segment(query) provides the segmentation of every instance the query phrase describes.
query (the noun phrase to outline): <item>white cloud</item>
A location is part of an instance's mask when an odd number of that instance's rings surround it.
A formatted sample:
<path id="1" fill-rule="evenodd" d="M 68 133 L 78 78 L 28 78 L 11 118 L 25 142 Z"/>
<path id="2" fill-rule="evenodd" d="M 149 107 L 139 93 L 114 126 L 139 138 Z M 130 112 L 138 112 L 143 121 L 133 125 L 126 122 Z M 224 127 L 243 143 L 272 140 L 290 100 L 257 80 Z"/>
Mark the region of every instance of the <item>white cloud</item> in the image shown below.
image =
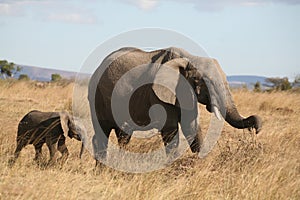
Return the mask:
<path id="1" fill-rule="evenodd" d="M 37 19 L 46 19 L 64 22 L 65 23 L 81 23 L 90 24 L 94 23 L 98 21 L 96 17 L 92 15 L 90 10 L 87 9 L 88 5 L 94 4 L 96 0 L 79 0 L 80 3 L 73 3 L 76 1 L 67 0 L 61 1 L 63 0 L 0 0 L 0 16 L 21 16 L 23 17 L 30 16 Z M 159 6 L 162 2 L 184 4 L 190 4 L 194 6 L 197 10 L 202 11 L 218 11 L 223 9 L 227 7 L 238 6 L 261 6 L 271 4 L 284 4 L 293 5 L 300 4 L 300 0 L 208 0 L 210 1 L 204 0 L 114 0 L 120 2 L 138 7 L 139 9 L 147 11 L 152 10 Z M 101 0 L 105 2 L 109 0 Z M 83 5 L 85 7 L 79 7 Z"/>
<path id="2" fill-rule="evenodd" d="M 159 1 L 157 0 L 122 0 L 125 1 L 127 3 L 134 5 L 143 10 L 150 10 L 156 7 L 157 6 Z"/>
<path id="3" fill-rule="evenodd" d="M 97 22 L 96 18 L 90 15 L 86 15 L 79 13 L 62 13 L 58 14 L 52 14 L 48 15 L 46 19 L 53 21 L 57 21 L 69 23 L 86 24 L 93 24 Z"/>
<path id="4" fill-rule="evenodd" d="M 300 4 L 300 0 L 208 0 L 210 1 L 204 0 L 160 0 L 162 1 L 156 0 L 118 0 L 136 6 L 141 9 L 144 10 L 150 10 L 160 5 L 158 4 L 164 1 L 170 3 L 175 2 L 183 4 L 192 4 L 197 10 L 206 11 L 216 11 L 224 9 L 225 7 L 232 6 L 260 6 L 269 4 L 274 3 L 288 4 L 291 5 Z"/>
<path id="5" fill-rule="evenodd" d="M 191 0 L 195 5 L 195 7 L 200 8 L 202 8 L 199 6 L 203 6 L 204 10 L 206 6 L 210 6 L 210 8 L 214 8 L 217 10 L 221 10 L 227 7 L 238 6 L 249 7 L 260 6 L 264 6 L 272 4 L 290 4 L 288 5 L 296 4 L 300 4 L 300 0 L 216 0 L 206 1 L 198 0 L 200 1 L 195 0 Z"/>
<path id="6" fill-rule="evenodd" d="M 15 3 L 13 4 L 6 2 L 1 2 L 0 0 L 0 15 L 5 16 L 18 16 L 22 14 L 23 14 L 23 12 L 20 8 L 20 7 L 19 3 Z"/>
<path id="7" fill-rule="evenodd" d="M 1 3 L 3 4 L 0 4 L 0 14 L 3 15 L 12 15 L 14 13 L 12 8 L 9 4 L 5 3 Z"/>
<path id="8" fill-rule="evenodd" d="M 72 3 L 72 1 L 66 0 L 62 1 L 58 0 L 0 0 L 0 15 L 10 16 L 14 16 L 31 17 L 35 19 L 44 19 L 49 20 L 66 23 L 92 24 L 98 22 L 97 18 L 91 14 L 90 10 L 84 8 Z"/>
<path id="9" fill-rule="evenodd" d="M 153 8 L 157 5 L 158 1 L 154 0 L 138 0 L 137 3 L 139 7 L 145 10 L 148 10 Z"/>

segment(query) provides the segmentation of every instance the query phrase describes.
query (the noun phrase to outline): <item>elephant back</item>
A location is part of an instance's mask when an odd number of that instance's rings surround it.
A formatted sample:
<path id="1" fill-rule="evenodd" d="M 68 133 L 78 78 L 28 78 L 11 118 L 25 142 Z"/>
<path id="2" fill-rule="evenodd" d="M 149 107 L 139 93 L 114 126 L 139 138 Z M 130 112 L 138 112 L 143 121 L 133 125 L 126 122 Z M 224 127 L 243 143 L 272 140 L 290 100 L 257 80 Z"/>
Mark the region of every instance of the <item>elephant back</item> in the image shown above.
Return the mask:
<path id="1" fill-rule="evenodd" d="M 24 134 L 28 131 L 38 127 L 43 121 L 47 120 L 52 118 L 59 117 L 59 113 L 57 112 L 43 112 L 36 110 L 32 110 L 34 111 L 31 111 L 24 116 L 19 123 L 18 128 L 18 136 Z"/>

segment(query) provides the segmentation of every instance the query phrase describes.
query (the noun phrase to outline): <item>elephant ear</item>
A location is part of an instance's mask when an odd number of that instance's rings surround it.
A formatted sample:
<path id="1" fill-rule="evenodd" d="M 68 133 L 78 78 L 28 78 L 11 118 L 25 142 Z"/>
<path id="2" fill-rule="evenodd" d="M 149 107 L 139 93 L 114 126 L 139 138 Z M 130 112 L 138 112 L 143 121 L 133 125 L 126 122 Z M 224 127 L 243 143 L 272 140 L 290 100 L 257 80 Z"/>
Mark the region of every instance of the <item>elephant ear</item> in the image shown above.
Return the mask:
<path id="1" fill-rule="evenodd" d="M 176 88 L 178 84 L 180 76 L 180 68 L 181 68 L 185 69 L 188 64 L 187 60 L 183 58 L 177 58 L 169 61 L 160 66 L 159 70 L 158 71 L 155 76 L 152 88 L 157 97 L 162 101 L 170 104 L 175 105 L 176 101 Z"/>
<path id="2" fill-rule="evenodd" d="M 64 112 L 60 112 L 59 115 L 60 113 L 60 119 L 62 130 L 63 128 L 64 136 L 66 137 L 68 136 L 69 128 L 69 124 L 68 126 L 70 118 L 70 117 L 68 113 Z"/>

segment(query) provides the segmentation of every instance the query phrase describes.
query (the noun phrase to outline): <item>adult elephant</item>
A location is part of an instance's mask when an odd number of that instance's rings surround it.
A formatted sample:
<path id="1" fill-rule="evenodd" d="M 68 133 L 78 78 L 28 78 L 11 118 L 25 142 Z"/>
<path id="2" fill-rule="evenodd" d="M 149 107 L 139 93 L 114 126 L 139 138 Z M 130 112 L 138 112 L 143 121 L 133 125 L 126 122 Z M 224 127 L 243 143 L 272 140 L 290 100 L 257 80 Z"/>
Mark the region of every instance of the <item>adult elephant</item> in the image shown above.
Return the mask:
<path id="1" fill-rule="evenodd" d="M 109 135 L 112 129 L 115 129 L 119 144 L 123 145 L 128 143 L 130 139 L 132 131 L 139 130 L 145 130 L 156 128 L 160 130 L 167 154 L 178 146 L 178 124 L 180 123 L 182 131 L 189 143 L 192 152 L 199 152 L 201 144 L 200 137 L 197 133 L 197 102 L 204 104 L 209 112 L 214 112 L 218 119 L 222 117 L 232 126 L 239 129 L 250 128 L 255 128 L 257 134 L 261 129 L 261 121 L 259 117 L 255 115 L 245 118 L 240 115 L 233 101 L 225 75 L 216 59 L 194 56 L 182 49 L 172 47 L 148 52 L 136 48 L 126 47 L 113 52 L 105 58 L 101 64 L 91 77 L 88 96 L 95 134 L 93 140 L 94 155 L 97 160 L 101 159 L 105 159 Z M 160 111 L 162 106 L 165 111 Z M 161 106 L 155 109 L 155 105 Z"/>
<path id="2" fill-rule="evenodd" d="M 10 164 L 13 165 L 18 157 L 21 151 L 26 145 L 30 144 L 34 145 L 36 154 L 34 160 L 39 161 L 41 157 L 43 144 L 46 143 L 49 150 L 50 156 L 49 163 L 53 163 L 55 160 L 55 154 L 58 150 L 62 155 L 61 160 L 64 161 L 66 160 L 69 154 L 68 150 L 65 144 L 66 137 L 74 138 L 80 141 L 83 134 L 84 129 L 76 125 L 72 116 L 66 112 L 44 112 L 33 110 L 28 113 L 23 117 L 19 123 L 18 127 L 17 138 L 17 144 L 13 159 L 10 160 Z M 81 152 L 83 152 L 83 144 L 81 148 Z"/>

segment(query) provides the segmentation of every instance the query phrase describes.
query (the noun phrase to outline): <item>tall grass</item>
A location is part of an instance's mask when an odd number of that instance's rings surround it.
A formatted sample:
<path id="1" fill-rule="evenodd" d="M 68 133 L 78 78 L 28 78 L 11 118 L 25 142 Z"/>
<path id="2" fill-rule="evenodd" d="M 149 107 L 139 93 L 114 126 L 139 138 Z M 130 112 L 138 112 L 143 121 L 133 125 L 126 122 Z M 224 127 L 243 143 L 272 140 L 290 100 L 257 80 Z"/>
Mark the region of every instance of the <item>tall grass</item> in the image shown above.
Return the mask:
<path id="1" fill-rule="evenodd" d="M 57 166 L 42 168 L 33 163 L 34 151 L 33 146 L 27 146 L 22 152 L 14 167 L 8 168 L 8 161 L 13 153 L 16 143 L 16 133 L 19 120 L 30 110 L 56 111 L 65 110 L 71 111 L 73 84 L 63 85 L 50 84 L 45 87 L 41 88 L 30 82 L 23 82 L 9 83 L 1 80 L 0 85 L 0 199 L 139 199 L 300 199 L 300 98 L 300 94 L 283 92 L 269 93 L 256 93 L 245 91 L 233 91 L 234 99 L 241 114 L 246 116 L 254 113 L 260 115 L 264 121 L 263 129 L 259 135 L 255 135 L 247 130 L 237 130 L 226 124 L 225 125 L 218 143 L 210 154 L 202 160 L 187 149 L 184 155 L 171 164 L 162 169 L 150 172 L 138 174 L 117 171 L 108 167 L 104 167 L 98 172 L 94 170 L 95 163 L 91 155 L 86 151 L 81 161 L 78 157 L 81 143 L 67 138 L 67 143 L 70 153 L 69 158 L 63 167 Z M 147 140 L 132 139 L 127 148 L 134 152 L 140 149 L 145 152 L 162 146 L 161 138 L 157 136 Z M 207 130 L 209 119 L 209 115 L 201 105 L 201 121 L 203 132 Z M 48 151 L 45 145 L 42 152 L 45 160 L 49 158 Z M 111 142 L 116 142 L 115 134 L 111 134 Z"/>

